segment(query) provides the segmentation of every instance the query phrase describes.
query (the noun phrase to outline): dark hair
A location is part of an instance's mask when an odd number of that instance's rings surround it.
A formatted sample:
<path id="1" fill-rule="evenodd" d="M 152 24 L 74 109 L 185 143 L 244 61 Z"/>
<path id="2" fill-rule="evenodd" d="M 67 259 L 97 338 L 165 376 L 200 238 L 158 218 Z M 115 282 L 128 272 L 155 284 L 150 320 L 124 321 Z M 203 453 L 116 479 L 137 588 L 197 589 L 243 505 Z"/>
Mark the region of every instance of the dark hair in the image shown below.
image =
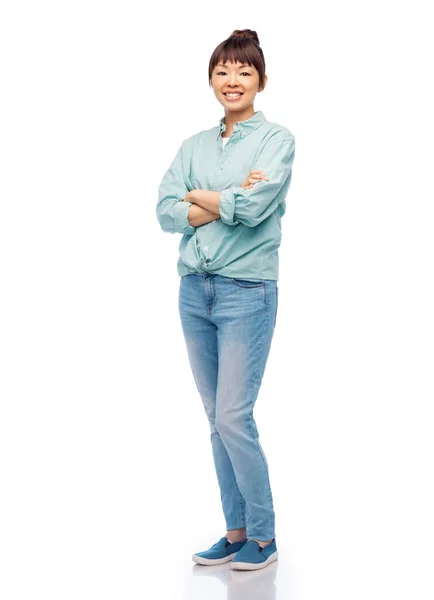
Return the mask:
<path id="1" fill-rule="evenodd" d="M 255 67 L 259 74 L 259 87 L 262 88 L 264 84 L 265 68 L 265 61 L 262 49 L 259 44 L 259 39 L 256 31 L 248 29 L 242 30 L 234 30 L 230 36 L 216 47 L 212 54 L 209 64 L 209 84 L 211 87 L 212 73 L 215 67 L 219 62 L 226 63 L 227 61 L 244 63 Z"/>

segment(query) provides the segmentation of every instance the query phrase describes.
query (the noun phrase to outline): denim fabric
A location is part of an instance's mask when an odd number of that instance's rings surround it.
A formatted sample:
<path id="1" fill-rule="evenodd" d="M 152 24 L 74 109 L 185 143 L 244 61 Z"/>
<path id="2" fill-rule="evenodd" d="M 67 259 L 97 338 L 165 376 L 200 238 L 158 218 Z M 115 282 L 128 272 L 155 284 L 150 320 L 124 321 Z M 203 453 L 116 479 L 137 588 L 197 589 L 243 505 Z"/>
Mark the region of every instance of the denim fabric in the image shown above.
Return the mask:
<path id="1" fill-rule="evenodd" d="M 212 450 L 227 530 L 246 527 L 247 537 L 265 541 L 275 537 L 275 516 L 267 461 L 261 444 L 253 412 L 267 361 L 276 322 L 278 285 L 276 280 L 246 280 L 207 273 L 181 275 L 179 291 L 179 311 L 191 368 L 210 426 Z"/>

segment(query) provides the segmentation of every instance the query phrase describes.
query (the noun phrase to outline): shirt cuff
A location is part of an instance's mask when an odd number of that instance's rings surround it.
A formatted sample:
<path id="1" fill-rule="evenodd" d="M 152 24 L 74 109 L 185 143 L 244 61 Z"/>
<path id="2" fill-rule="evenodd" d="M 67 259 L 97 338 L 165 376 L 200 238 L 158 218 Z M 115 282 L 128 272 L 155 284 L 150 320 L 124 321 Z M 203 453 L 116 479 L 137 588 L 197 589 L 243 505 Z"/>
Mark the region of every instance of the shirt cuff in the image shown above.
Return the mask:
<path id="1" fill-rule="evenodd" d="M 181 233 L 189 235 L 193 235 L 197 229 L 190 225 L 187 216 L 192 203 L 187 201 L 180 201 L 175 204 L 174 209 L 174 222 L 175 230 Z"/>
<path id="2" fill-rule="evenodd" d="M 235 226 L 240 222 L 234 218 L 235 209 L 234 192 L 232 188 L 224 189 L 220 194 L 220 202 L 219 206 L 220 218 L 222 222 L 230 226 Z"/>

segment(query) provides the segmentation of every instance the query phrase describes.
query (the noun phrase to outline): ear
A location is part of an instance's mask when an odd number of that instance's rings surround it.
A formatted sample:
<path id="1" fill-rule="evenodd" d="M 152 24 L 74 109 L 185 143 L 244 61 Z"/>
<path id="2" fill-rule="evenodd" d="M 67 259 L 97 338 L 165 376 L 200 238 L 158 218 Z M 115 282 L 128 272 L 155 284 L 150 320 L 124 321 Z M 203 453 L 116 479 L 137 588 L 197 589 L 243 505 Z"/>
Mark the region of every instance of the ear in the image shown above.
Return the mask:
<path id="1" fill-rule="evenodd" d="M 258 92 L 262 92 L 265 88 L 267 83 L 268 78 L 266 74 L 264 76 L 264 83 L 262 89 L 259 89 Z"/>

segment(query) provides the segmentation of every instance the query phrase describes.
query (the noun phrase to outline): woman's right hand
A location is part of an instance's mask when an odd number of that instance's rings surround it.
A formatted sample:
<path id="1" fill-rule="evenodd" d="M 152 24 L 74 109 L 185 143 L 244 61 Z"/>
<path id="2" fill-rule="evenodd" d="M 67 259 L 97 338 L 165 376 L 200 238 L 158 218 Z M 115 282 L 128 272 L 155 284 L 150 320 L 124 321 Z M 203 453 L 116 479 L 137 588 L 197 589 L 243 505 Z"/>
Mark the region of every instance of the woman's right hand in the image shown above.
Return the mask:
<path id="1" fill-rule="evenodd" d="M 240 187 L 248 189 L 253 187 L 253 185 L 257 182 L 261 180 L 268 180 L 268 178 L 262 170 L 252 170 L 246 179 L 241 185 Z"/>

